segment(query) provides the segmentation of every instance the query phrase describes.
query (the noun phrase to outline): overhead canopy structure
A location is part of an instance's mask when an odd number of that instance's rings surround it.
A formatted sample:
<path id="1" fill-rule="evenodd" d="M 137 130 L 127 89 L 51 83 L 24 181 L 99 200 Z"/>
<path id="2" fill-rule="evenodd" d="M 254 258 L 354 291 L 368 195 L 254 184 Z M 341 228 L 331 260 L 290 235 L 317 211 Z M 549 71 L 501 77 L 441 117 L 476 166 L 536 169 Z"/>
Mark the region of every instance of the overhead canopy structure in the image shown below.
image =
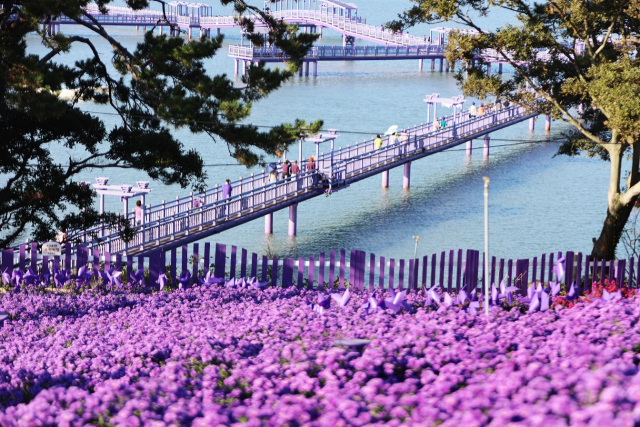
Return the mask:
<path id="1" fill-rule="evenodd" d="M 433 44 L 438 44 L 442 45 L 446 44 L 445 41 L 445 36 L 448 36 L 451 32 L 455 31 L 465 35 L 471 36 L 480 34 L 481 33 L 474 29 L 457 28 L 447 27 L 437 27 L 430 30 L 430 39 Z"/>
<path id="2" fill-rule="evenodd" d="M 202 17 L 213 16 L 213 10 L 212 6 L 207 4 L 201 3 L 197 3 L 182 1 L 174 1 L 169 3 L 169 14 L 173 14 L 181 16 L 200 16 Z"/>

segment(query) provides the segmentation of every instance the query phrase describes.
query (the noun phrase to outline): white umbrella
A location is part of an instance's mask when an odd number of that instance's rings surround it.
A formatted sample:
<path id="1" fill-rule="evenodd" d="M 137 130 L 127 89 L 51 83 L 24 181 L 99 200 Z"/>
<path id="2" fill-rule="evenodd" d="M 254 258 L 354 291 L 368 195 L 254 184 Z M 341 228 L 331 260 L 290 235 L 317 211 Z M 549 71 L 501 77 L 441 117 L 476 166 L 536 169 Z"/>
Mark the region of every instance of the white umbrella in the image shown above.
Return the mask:
<path id="1" fill-rule="evenodd" d="M 398 125 L 391 125 L 388 130 L 383 134 L 385 135 L 390 135 L 397 131 L 398 129 Z"/>

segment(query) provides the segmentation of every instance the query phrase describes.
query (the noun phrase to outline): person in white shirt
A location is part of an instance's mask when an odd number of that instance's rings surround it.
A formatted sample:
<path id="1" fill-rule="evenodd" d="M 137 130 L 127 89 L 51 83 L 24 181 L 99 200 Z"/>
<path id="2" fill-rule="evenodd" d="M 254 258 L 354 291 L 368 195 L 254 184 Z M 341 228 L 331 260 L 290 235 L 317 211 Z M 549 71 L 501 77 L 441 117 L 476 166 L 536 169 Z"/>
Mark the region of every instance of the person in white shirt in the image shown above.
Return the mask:
<path id="1" fill-rule="evenodd" d="M 474 118 L 477 114 L 476 105 L 475 107 L 475 102 L 473 102 L 469 109 L 469 114 L 470 118 Z"/>
<path id="2" fill-rule="evenodd" d="M 397 132 L 393 132 L 389 137 L 389 145 L 394 145 L 396 144 L 398 139 L 397 136 Z"/>

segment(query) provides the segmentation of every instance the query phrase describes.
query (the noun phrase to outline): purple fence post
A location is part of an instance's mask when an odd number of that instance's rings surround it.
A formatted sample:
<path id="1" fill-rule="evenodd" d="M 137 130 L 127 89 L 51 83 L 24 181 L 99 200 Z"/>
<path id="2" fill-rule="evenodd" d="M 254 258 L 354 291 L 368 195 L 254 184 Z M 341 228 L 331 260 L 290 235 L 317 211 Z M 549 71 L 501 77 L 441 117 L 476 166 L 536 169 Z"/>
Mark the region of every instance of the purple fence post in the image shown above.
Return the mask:
<path id="1" fill-rule="evenodd" d="M 218 278 L 225 278 L 226 262 L 226 245 L 218 243 L 216 243 L 216 246 L 214 258 L 214 263 L 215 267 L 214 272 L 214 276 Z M 266 277 L 263 277 L 263 282 L 266 281 Z"/>
<path id="2" fill-rule="evenodd" d="M 206 276 L 210 269 L 210 248 L 211 246 L 209 242 L 205 242 L 204 244 L 203 271 L 203 275 L 205 275 Z"/>
<path id="3" fill-rule="evenodd" d="M 188 246 L 183 244 L 182 249 L 182 260 L 181 271 L 181 275 L 186 273 L 189 269 L 188 260 L 189 259 L 188 254 Z"/>
<path id="4" fill-rule="evenodd" d="M 540 282 L 543 283 L 544 283 L 545 273 L 545 266 L 546 254 L 542 254 L 541 256 L 540 267 Z"/>
<path id="5" fill-rule="evenodd" d="M 340 258 L 339 279 L 339 289 L 342 290 L 345 288 L 345 284 L 344 280 L 345 276 L 345 263 L 346 265 L 345 256 L 345 250 L 341 248 L 340 253 Z"/>
<path id="6" fill-rule="evenodd" d="M 162 274 L 166 274 L 166 252 L 163 250 L 159 252 L 159 259 L 160 273 Z"/>
<path id="7" fill-rule="evenodd" d="M 329 280 L 328 284 L 330 289 L 333 289 L 333 287 L 335 283 L 335 266 L 336 252 L 332 250 L 331 252 L 330 250 L 330 255 L 329 276 Z"/>
<path id="8" fill-rule="evenodd" d="M 442 251 L 440 255 L 439 280 L 439 282 L 443 288 L 444 290 L 445 284 L 445 280 L 444 282 L 445 276 L 445 251 Z"/>
<path id="9" fill-rule="evenodd" d="M 368 284 L 369 286 L 368 290 L 371 292 L 375 290 L 375 254 L 371 253 L 370 255 L 369 264 L 369 280 Z"/>
<path id="10" fill-rule="evenodd" d="M 548 282 L 552 282 L 553 281 L 553 277 L 554 259 L 554 255 L 555 254 L 551 253 L 549 255 L 549 263 L 548 278 Z"/>
<path id="11" fill-rule="evenodd" d="M 385 277 L 385 272 L 386 262 L 385 257 L 380 257 L 379 276 L 379 289 L 384 289 Z"/>
<path id="12" fill-rule="evenodd" d="M 304 258 L 299 258 L 298 261 L 298 274 L 297 287 L 300 289 L 304 288 L 303 287 L 304 273 L 304 262 L 305 262 Z"/>
<path id="13" fill-rule="evenodd" d="M 536 286 L 537 272 L 537 257 L 534 257 L 533 259 L 532 272 L 532 285 Z"/>
<path id="14" fill-rule="evenodd" d="M 435 253 L 431 255 L 431 288 L 434 288 L 436 285 L 436 272 L 437 260 L 437 256 Z"/>
<path id="15" fill-rule="evenodd" d="M 199 244 L 194 242 L 193 246 L 193 250 L 192 257 L 193 255 L 192 274 L 192 280 L 194 280 L 194 282 L 198 283 L 199 261 Z"/>
<path id="16" fill-rule="evenodd" d="M 616 281 L 619 287 L 623 286 L 626 269 L 626 260 L 622 259 L 617 261 L 617 274 Z"/>
<path id="17" fill-rule="evenodd" d="M 170 274 L 173 286 L 177 286 L 177 251 L 176 247 L 171 249 L 170 258 Z"/>
<path id="18" fill-rule="evenodd" d="M 43 273 L 48 267 L 48 258 L 47 256 L 43 256 L 42 261 L 42 267 Z"/>
<path id="19" fill-rule="evenodd" d="M 358 282 L 356 277 L 357 255 L 357 250 L 351 250 L 350 253 L 349 279 L 348 280 L 351 286 L 351 290 L 353 291 L 358 289 Z"/>
<path id="20" fill-rule="evenodd" d="M 601 260 L 601 261 L 600 280 L 602 285 L 604 285 L 604 281 L 606 280 L 606 260 Z"/>
<path id="21" fill-rule="evenodd" d="M 241 266 L 240 273 L 242 278 L 246 277 L 247 265 L 247 259 L 248 251 L 242 247 L 241 252 Z"/>
<path id="22" fill-rule="evenodd" d="M 278 259 L 277 257 L 273 257 L 272 264 L 272 272 L 271 283 L 273 286 L 277 286 L 278 272 Z"/>
<path id="23" fill-rule="evenodd" d="M 427 288 L 427 279 L 428 259 L 428 255 L 424 255 L 426 256 L 423 256 L 422 267 L 422 276 L 421 287 Z"/>
<path id="24" fill-rule="evenodd" d="M 93 254 L 92 267 L 94 278 L 98 278 L 99 277 L 100 257 L 99 249 L 95 248 L 93 250 Z"/>
<path id="25" fill-rule="evenodd" d="M 576 263 L 576 272 L 575 277 L 576 285 L 579 292 L 582 288 L 582 253 L 578 252 L 576 257 L 575 255 Z"/>
<path id="26" fill-rule="evenodd" d="M 105 251 L 104 254 L 104 271 L 109 271 L 111 268 L 111 254 L 109 251 Z"/>
<path id="27" fill-rule="evenodd" d="M 38 245 L 37 242 L 32 242 L 31 244 L 30 259 L 31 268 L 33 272 L 37 274 L 38 250 L 37 252 Z"/>
<path id="28" fill-rule="evenodd" d="M 60 268 L 60 256 L 56 256 L 58 255 L 54 256 L 54 265 L 55 267 L 59 272 Z M 47 267 L 48 269 L 48 264 Z"/>
<path id="29" fill-rule="evenodd" d="M 452 290 L 453 278 L 453 274 L 454 260 L 455 262 L 454 256 L 455 252 L 452 250 L 449 251 L 448 268 L 447 290 L 449 292 L 453 291 Z"/>
<path id="30" fill-rule="evenodd" d="M 584 293 L 587 289 L 589 281 L 590 275 L 591 263 L 591 259 L 589 255 L 588 254 L 585 258 L 585 269 L 582 288 L 581 291 Z"/>
<path id="31" fill-rule="evenodd" d="M 628 288 L 634 288 L 634 258 L 630 258 L 629 261 L 629 275 L 627 285 Z"/>
<path id="32" fill-rule="evenodd" d="M 591 280 L 588 281 L 587 286 L 588 290 L 591 291 L 593 283 L 594 283 L 598 281 L 598 262 L 597 258 L 595 258 L 591 261 L 593 261 L 592 272 L 592 276 Z"/>
<path id="33" fill-rule="evenodd" d="M 64 269 L 67 271 L 71 271 L 72 265 L 72 260 L 71 262 L 72 256 L 72 250 L 69 243 L 67 243 L 67 247 L 65 249 L 65 262 Z"/>
<path id="34" fill-rule="evenodd" d="M 359 264 L 358 273 L 360 290 L 364 292 L 365 286 L 365 281 L 366 259 L 366 252 L 362 251 L 359 251 Z"/>
<path id="35" fill-rule="evenodd" d="M 322 252 L 319 254 L 319 258 L 318 279 L 318 290 L 320 290 L 324 289 L 325 273 L 324 275 L 325 269 L 325 254 L 326 253 Z"/>
<path id="36" fill-rule="evenodd" d="M 19 271 L 23 272 L 25 271 L 26 261 L 26 245 L 22 243 L 19 247 Z"/>
<path id="37" fill-rule="evenodd" d="M 251 277 L 257 279 L 258 258 L 258 255 L 255 253 L 252 253 L 251 264 Z"/>
<path id="38" fill-rule="evenodd" d="M 414 280 L 414 259 L 410 259 L 409 262 L 408 281 L 407 285 L 407 289 L 409 292 L 412 288 L 413 290 Z"/>
<path id="39" fill-rule="evenodd" d="M 492 256 L 491 259 L 491 280 L 490 285 L 495 284 L 496 270 L 497 262 L 497 258 L 494 256 Z"/>
<path id="40" fill-rule="evenodd" d="M 394 286 L 394 281 L 395 265 L 395 261 L 394 259 L 390 259 L 389 276 L 389 283 L 388 285 L 389 289 L 395 289 Z"/>
<path id="41" fill-rule="evenodd" d="M 609 263 L 608 274 L 608 278 L 611 283 L 612 279 L 615 280 L 616 274 L 615 276 L 615 271 L 614 260 L 610 260 Z"/>
<path id="42" fill-rule="evenodd" d="M 523 295 L 527 295 L 528 279 L 529 259 L 517 259 L 516 262 L 515 277 L 515 281 L 514 286 L 516 286 Z"/>
<path id="43" fill-rule="evenodd" d="M 261 274 L 262 278 L 261 281 L 264 282 L 268 281 L 267 280 L 268 266 L 268 257 L 263 255 L 262 260 Z"/>
<path id="44" fill-rule="evenodd" d="M 457 262 L 456 283 L 455 292 L 457 292 L 460 290 L 462 278 L 462 269 L 463 255 L 463 251 L 464 250 L 460 249 L 458 251 Z"/>
<path id="45" fill-rule="evenodd" d="M 6 249 L 2 251 L 2 272 L 3 272 L 7 271 L 11 277 L 11 275 L 13 271 L 13 266 L 14 250 L 12 249 Z"/>
<path id="46" fill-rule="evenodd" d="M 507 286 L 511 286 L 512 280 L 512 272 L 513 262 L 510 258 L 508 261 L 507 278 Z"/>
<path id="47" fill-rule="evenodd" d="M 308 274 L 307 272 L 308 280 L 307 289 L 312 290 L 313 290 L 314 286 L 315 276 L 314 274 L 315 270 L 315 256 L 311 255 L 309 259 Z"/>
<path id="48" fill-rule="evenodd" d="M 230 278 L 235 278 L 236 276 L 237 253 L 237 247 L 232 245 L 231 251 L 230 270 Z"/>
<path id="49" fill-rule="evenodd" d="M 154 288 L 157 285 L 157 281 L 160 273 L 160 252 L 156 252 L 149 255 L 149 285 Z"/>
<path id="50" fill-rule="evenodd" d="M 404 280 L 405 260 L 400 258 L 399 263 L 399 273 L 398 288 L 400 291 L 404 290 Z"/>
<path id="51" fill-rule="evenodd" d="M 128 255 L 127 258 L 127 276 L 128 277 L 124 278 L 127 282 L 129 280 L 129 276 L 134 274 L 133 267 L 134 256 Z"/>
<path id="52" fill-rule="evenodd" d="M 505 260 L 502 258 L 501 257 L 499 264 L 499 265 L 498 284 L 502 283 L 502 282 L 504 279 L 504 268 Z"/>
<path id="53" fill-rule="evenodd" d="M 121 271 L 122 267 L 122 255 L 118 253 L 115 257 L 115 267 L 117 271 Z"/>
<path id="54" fill-rule="evenodd" d="M 293 273 L 294 259 L 290 258 L 285 258 L 283 262 L 283 268 L 282 285 L 285 289 L 293 285 Z"/>

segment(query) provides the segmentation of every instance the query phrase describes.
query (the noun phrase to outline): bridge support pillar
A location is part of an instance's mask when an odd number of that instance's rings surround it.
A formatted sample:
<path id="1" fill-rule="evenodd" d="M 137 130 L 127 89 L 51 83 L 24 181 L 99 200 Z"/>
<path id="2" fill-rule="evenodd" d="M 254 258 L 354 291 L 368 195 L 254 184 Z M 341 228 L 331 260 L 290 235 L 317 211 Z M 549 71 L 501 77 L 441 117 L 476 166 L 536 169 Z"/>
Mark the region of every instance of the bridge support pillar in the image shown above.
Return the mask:
<path id="1" fill-rule="evenodd" d="M 302 77 L 303 75 L 303 66 L 304 65 L 300 66 L 299 71 L 299 77 Z"/>
<path id="2" fill-rule="evenodd" d="M 245 76 L 246 74 L 247 64 L 245 60 L 240 60 L 241 64 L 242 72 L 242 76 Z"/>
<path id="3" fill-rule="evenodd" d="M 484 144 L 483 155 L 485 158 L 490 156 L 489 155 L 490 137 L 487 135 L 485 135 L 484 140 Z"/>
<path id="4" fill-rule="evenodd" d="M 265 234 L 273 234 L 273 213 L 268 213 L 270 214 L 265 215 Z"/>
<path id="5" fill-rule="evenodd" d="M 502 74 L 502 69 L 503 65 L 504 64 L 500 63 L 498 65 L 498 74 Z"/>
<path id="6" fill-rule="evenodd" d="M 409 189 L 410 187 L 410 182 L 411 166 L 411 162 L 409 162 L 404 164 L 403 185 L 403 189 Z"/>
<path id="7" fill-rule="evenodd" d="M 139 31 L 139 26 L 136 26 L 136 31 Z"/>
<path id="8" fill-rule="evenodd" d="M 387 170 L 382 172 L 382 188 L 388 188 L 389 186 L 389 171 Z"/>
<path id="9" fill-rule="evenodd" d="M 159 35 L 162 35 L 163 33 L 163 27 L 161 24 L 159 27 Z"/>
<path id="10" fill-rule="evenodd" d="M 217 28 L 217 35 L 219 36 L 221 33 L 221 29 L 219 28 Z"/>
<path id="11" fill-rule="evenodd" d="M 189 27 L 188 32 L 188 40 L 190 41 L 192 38 L 192 29 L 193 28 Z"/>
<path id="12" fill-rule="evenodd" d="M 317 73 L 318 61 L 313 61 L 313 77 L 317 77 Z"/>
<path id="13" fill-rule="evenodd" d="M 235 59 L 234 62 L 234 74 L 237 75 L 238 73 L 238 67 L 239 63 L 238 65 L 239 60 L 237 59 Z"/>
<path id="14" fill-rule="evenodd" d="M 546 132 L 550 132 L 551 124 L 551 118 L 548 114 L 546 117 L 545 124 L 545 130 Z"/>
<path id="15" fill-rule="evenodd" d="M 432 59 L 431 62 L 431 70 L 434 71 L 435 69 L 435 59 Z"/>
<path id="16" fill-rule="evenodd" d="M 466 144 L 466 154 L 467 156 L 471 156 L 472 152 L 472 140 L 468 140 Z"/>
<path id="17" fill-rule="evenodd" d="M 423 69 L 423 59 L 419 59 L 419 71 L 422 71 Z"/>
<path id="18" fill-rule="evenodd" d="M 443 72 L 443 68 L 444 58 L 442 58 L 440 59 L 439 72 Z"/>
<path id="19" fill-rule="evenodd" d="M 490 76 L 491 74 L 491 63 L 487 63 L 487 75 Z"/>
<path id="20" fill-rule="evenodd" d="M 535 125 L 535 117 L 533 117 L 529 119 L 529 129 L 530 131 L 534 131 Z"/>
<path id="21" fill-rule="evenodd" d="M 297 204 L 296 204 L 289 206 L 289 214 L 288 231 L 288 235 L 291 236 L 296 236 L 297 234 Z"/>
<path id="22" fill-rule="evenodd" d="M 308 61 L 304 63 L 305 71 L 305 76 L 309 76 L 309 63 Z"/>
<path id="23" fill-rule="evenodd" d="M 450 71 L 450 66 L 449 61 L 445 61 L 445 71 L 448 72 Z"/>

